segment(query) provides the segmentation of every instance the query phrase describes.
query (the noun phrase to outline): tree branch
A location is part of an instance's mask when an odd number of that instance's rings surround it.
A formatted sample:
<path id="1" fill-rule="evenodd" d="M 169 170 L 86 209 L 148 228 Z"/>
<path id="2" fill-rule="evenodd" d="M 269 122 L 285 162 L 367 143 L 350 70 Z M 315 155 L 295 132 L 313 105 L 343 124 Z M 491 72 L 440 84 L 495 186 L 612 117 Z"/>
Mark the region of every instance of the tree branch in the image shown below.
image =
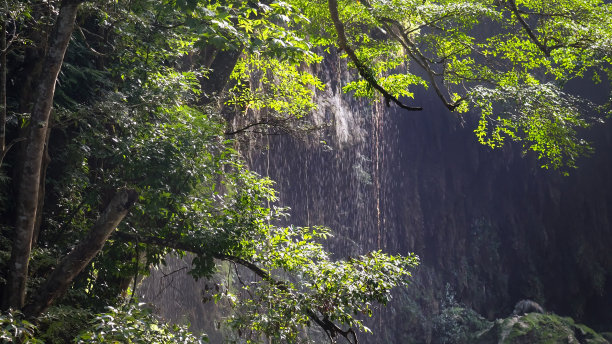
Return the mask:
<path id="1" fill-rule="evenodd" d="M 263 120 L 254 122 L 248 124 L 241 128 L 235 130 L 229 131 L 224 132 L 224 135 L 229 136 L 231 136 L 240 133 L 245 132 L 250 128 L 261 125 L 270 125 L 270 122 L 266 119 Z"/>
<path id="2" fill-rule="evenodd" d="M 87 41 L 87 38 L 83 31 L 85 31 L 78 25 L 76 25 L 77 30 L 78 30 L 81 35 L 86 46 L 94 55 L 99 56 L 106 56 L 106 54 L 98 52 L 98 51 L 91 47 Z M 95 35 L 99 37 L 101 36 L 97 35 Z"/>
<path id="3" fill-rule="evenodd" d="M 254 263 L 235 256 L 219 253 L 209 252 L 200 247 L 177 240 L 148 236 L 142 236 L 132 233 L 116 231 L 114 235 L 121 240 L 155 245 L 179 250 L 201 255 L 211 256 L 216 259 L 232 262 L 247 268 L 257 276 L 283 291 L 290 291 L 285 282 L 274 279 L 267 271 L 261 268 Z M 355 331 L 351 328 L 343 330 L 326 316 L 320 317 L 312 310 L 308 309 L 305 312 L 310 319 L 324 330 L 333 343 L 339 334 L 350 343 L 354 344 L 358 344 L 358 340 Z"/>
<path id="4" fill-rule="evenodd" d="M 505 2 L 507 2 L 509 8 L 514 14 L 521 25 L 529 37 L 544 54 L 546 57 L 550 57 L 550 50 L 538 40 L 530 26 L 528 25 L 522 17 L 514 0 L 509 0 Z"/>
<path id="5" fill-rule="evenodd" d="M 454 111 L 460 104 L 463 99 L 460 99 L 454 102 L 448 101 L 440 88 L 436 79 L 436 74 L 429 64 L 427 58 L 420 52 L 418 48 L 403 31 L 401 25 L 395 21 L 389 20 L 381 20 L 387 30 L 406 50 L 410 56 L 427 74 L 436 94 L 448 110 Z M 393 27 L 388 26 L 390 22 Z M 399 31 L 399 34 L 395 32 L 395 30 Z"/>
<path id="6" fill-rule="evenodd" d="M 53 301 L 63 294 L 70 285 L 75 277 L 81 272 L 100 251 L 112 233 L 127 214 L 130 209 L 138 198 L 136 191 L 129 189 L 122 189 L 117 192 L 100 216 L 86 237 L 67 255 L 62 260 L 47 279 L 38 289 L 31 301 L 24 309 L 23 313 L 30 317 L 34 317 L 38 316 L 48 308 Z"/>
<path id="7" fill-rule="evenodd" d="M 391 101 L 402 108 L 411 111 L 418 111 L 422 110 L 422 107 L 417 107 L 407 106 L 383 88 L 376 80 L 371 70 L 364 65 L 358 58 L 355 53 L 349 45 L 347 41 L 343 25 L 339 18 L 337 0 L 328 0 L 328 4 L 330 15 L 338 36 L 338 43 L 341 49 L 343 49 L 351 60 L 355 65 L 360 75 L 375 89 L 382 94 L 385 99 L 386 105 L 389 106 Z"/>

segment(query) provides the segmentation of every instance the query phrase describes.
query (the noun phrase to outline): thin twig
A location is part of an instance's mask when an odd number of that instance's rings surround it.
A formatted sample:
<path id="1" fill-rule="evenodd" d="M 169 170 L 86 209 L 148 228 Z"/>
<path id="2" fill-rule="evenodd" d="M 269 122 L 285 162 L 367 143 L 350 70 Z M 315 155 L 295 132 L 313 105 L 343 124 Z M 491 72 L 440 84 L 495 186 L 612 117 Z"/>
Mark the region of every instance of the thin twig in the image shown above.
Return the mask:
<path id="1" fill-rule="evenodd" d="M 89 50 L 96 55 L 101 56 L 106 56 L 106 54 L 102 53 L 99 52 L 92 48 L 87 41 L 87 39 L 82 29 L 79 25 L 76 25 L 76 27 L 80 33 L 83 38 L 85 44 L 88 49 Z"/>
<path id="2" fill-rule="evenodd" d="M 6 155 L 11 148 L 17 143 L 23 141 L 24 141 L 27 139 L 22 137 L 23 138 L 18 138 L 10 142 L 2 152 L 0 152 L 0 166 L 1 166 Z"/>

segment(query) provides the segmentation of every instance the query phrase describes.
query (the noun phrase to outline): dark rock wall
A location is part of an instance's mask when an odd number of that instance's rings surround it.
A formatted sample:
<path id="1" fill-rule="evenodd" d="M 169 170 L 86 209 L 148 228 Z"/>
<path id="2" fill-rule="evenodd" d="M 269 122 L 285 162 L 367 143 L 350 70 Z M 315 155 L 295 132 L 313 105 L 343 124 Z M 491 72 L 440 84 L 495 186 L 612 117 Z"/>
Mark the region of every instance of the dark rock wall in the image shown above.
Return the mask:
<path id="1" fill-rule="evenodd" d="M 596 151 L 593 157 L 579 161 L 580 168 L 567 177 L 542 169 L 531 154 L 524 155 L 518 147 L 512 145 L 493 151 L 477 143 L 473 131 L 476 125 L 474 115 L 459 116 L 451 114 L 429 93 L 417 92 L 414 103 L 425 107 L 423 112 L 407 112 L 355 99 L 340 92 L 349 75 L 345 67 L 332 58 L 316 71 L 329 87 L 317 97 L 319 109 L 315 116 L 315 122 L 329 121 L 332 125 L 318 137 L 306 142 L 287 136 L 265 136 L 257 146 L 265 149 L 248 150 L 246 156 L 254 169 L 276 181 L 282 204 L 292 208 L 290 223 L 298 225 L 328 225 L 336 233 L 328 247 L 340 258 L 379 248 L 390 253 L 417 252 L 422 262 L 409 289 L 396 292 L 395 302 L 380 311 L 369 323 L 376 335 L 367 337 L 361 342 L 380 343 L 422 343 L 431 340 L 433 316 L 456 301 L 492 319 L 510 314 L 516 301 L 527 298 L 536 300 L 549 311 L 572 317 L 600 331 L 612 331 L 612 167 L 612 125 L 598 125 L 587 133 L 595 143 Z M 169 310 L 169 318 L 180 318 L 187 306 L 177 307 L 171 296 L 152 299 L 146 298 Z M 201 315 L 190 317 L 191 321 L 212 322 Z M 193 295 L 204 287 L 192 283 Z M 210 326 L 194 324 L 196 328 L 210 330 Z M 189 312 L 212 313 L 191 308 Z"/>

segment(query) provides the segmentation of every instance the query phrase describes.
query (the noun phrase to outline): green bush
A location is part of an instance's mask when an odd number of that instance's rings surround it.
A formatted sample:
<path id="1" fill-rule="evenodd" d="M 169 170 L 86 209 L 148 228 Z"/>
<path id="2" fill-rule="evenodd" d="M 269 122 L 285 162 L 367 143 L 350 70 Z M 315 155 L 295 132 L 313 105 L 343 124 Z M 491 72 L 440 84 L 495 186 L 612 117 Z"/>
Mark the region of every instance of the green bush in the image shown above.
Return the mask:
<path id="1" fill-rule="evenodd" d="M 9 310 L 7 313 L 0 313 L 0 342 L 5 343 L 12 343 L 35 344 L 42 343 L 44 342 L 34 337 L 37 330 L 36 326 L 23 318 L 22 314 L 18 311 Z"/>
<path id="2" fill-rule="evenodd" d="M 187 330 L 187 326 L 173 325 L 168 324 L 161 321 L 152 313 L 150 309 L 143 307 L 145 304 L 128 304 L 117 307 L 108 307 L 108 312 L 97 315 L 88 330 L 78 336 L 74 341 L 79 344 L 92 343 L 160 344 L 181 343 L 199 343 L 208 342 L 206 335 L 199 338 L 194 335 Z"/>

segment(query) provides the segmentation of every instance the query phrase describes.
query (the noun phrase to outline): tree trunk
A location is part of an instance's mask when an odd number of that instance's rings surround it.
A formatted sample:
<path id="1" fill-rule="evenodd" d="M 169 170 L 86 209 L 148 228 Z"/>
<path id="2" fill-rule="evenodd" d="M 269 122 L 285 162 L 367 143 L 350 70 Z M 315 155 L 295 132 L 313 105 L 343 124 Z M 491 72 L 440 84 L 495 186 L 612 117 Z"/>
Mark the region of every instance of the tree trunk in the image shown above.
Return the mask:
<path id="1" fill-rule="evenodd" d="M 77 12 L 81 1 L 77 0 L 64 0 L 61 4 L 60 10 L 50 38 L 49 49 L 45 57 L 42 74 L 39 83 L 33 105 L 26 145 L 22 158 L 23 166 L 17 191 L 16 221 L 7 283 L 5 287 L 3 307 L 22 308 L 25 301 L 25 294 L 32 240 L 37 209 L 40 180 L 40 176 L 48 123 L 53 102 L 56 80 L 61 68 L 66 50 L 73 30 Z"/>
<path id="2" fill-rule="evenodd" d="M 30 302 L 24 309 L 23 313 L 30 317 L 34 317 L 38 316 L 47 309 L 52 302 L 63 294 L 70 285 L 75 277 L 81 272 L 100 251 L 109 237 L 126 215 L 138 197 L 137 193 L 133 190 L 123 189 L 116 193 L 116 194 L 102 213 L 87 236 L 66 256 L 62 260 L 32 298 Z"/>
<path id="3" fill-rule="evenodd" d="M 213 69 L 212 72 L 207 78 L 203 78 L 200 82 L 201 84 L 202 96 L 199 102 L 203 105 L 211 104 L 215 99 L 224 89 L 228 83 L 232 72 L 242 53 L 242 50 L 222 50 L 217 52 L 209 68 Z"/>
<path id="4" fill-rule="evenodd" d="M 6 23 L 8 19 L 5 17 L 1 24 L 0 51 L 0 105 L 1 109 L 0 114 L 0 152 L 4 152 L 5 148 L 6 140 L 6 129 L 7 103 L 6 95 L 7 91 L 7 85 L 6 87 L 7 79 L 7 56 L 8 50 L 6 36 Z"/>
<path id="5" fill-rule="evenodd" d="M 36 217 L 33 234 L 32 241 L 32 247 L 35 247 L 37 243 L 43 221 L 43 211 L 44 203 L 46 192 L 46 173 L 51 160 L 48 147 L 50 138 L 51 130 L 51 125 L 49 125 L 47 130 L 40 175 L 39 190 L 38 198 L 37 203 L 37 208 Z"/>

